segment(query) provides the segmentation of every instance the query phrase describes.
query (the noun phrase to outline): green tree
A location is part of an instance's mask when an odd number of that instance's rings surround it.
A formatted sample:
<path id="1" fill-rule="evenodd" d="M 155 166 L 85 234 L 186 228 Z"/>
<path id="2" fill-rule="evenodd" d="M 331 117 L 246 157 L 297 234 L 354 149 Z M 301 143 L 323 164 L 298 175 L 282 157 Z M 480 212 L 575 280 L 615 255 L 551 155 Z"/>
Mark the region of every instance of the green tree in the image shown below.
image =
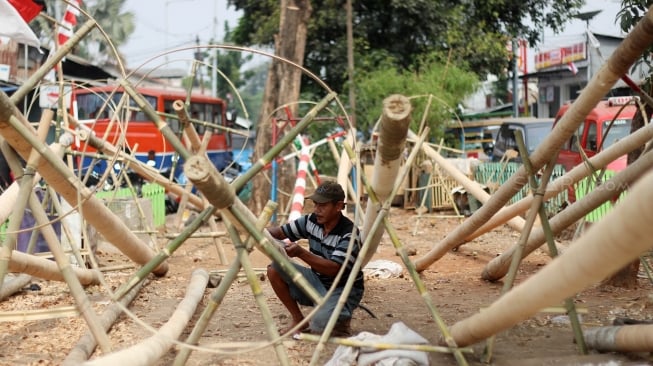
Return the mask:
<path id="1" fill-rule="evenodd" d="M 420 55 L 438 52 L 444 53 L 452 64 L 465 63 L 481 77 L 488 73 L 499 74 L 508 64 L 506 44 L 514 36 L 526 38 L 533 45 L 539 40 L 541 27 L 546 26 L 556 30 L 583 4 L 584 0 L 448 0 L 444 1 L 416 0 L 393 1 L 363 0 L 354 2 L 354 38 L 357 69 L 373 70 L 383 65 L 374 61 L 393 60 L 393 66 L 404 70 L 414 67 Z M 314 0 L 311 4 L 314 10 L 309 25 L 307 48 L 304 65 L 310 70 L 318 71 L 325 82 L 337 92 L 342 92 L 347 81 L 346 62 L 345 0 Z M 239 44 L 257 45 L 272 45 L 278 26 L 279 16 L 278 1 L 229 0 L 229 4 L 244 12 L 234 33 L 234 41 Z"/>

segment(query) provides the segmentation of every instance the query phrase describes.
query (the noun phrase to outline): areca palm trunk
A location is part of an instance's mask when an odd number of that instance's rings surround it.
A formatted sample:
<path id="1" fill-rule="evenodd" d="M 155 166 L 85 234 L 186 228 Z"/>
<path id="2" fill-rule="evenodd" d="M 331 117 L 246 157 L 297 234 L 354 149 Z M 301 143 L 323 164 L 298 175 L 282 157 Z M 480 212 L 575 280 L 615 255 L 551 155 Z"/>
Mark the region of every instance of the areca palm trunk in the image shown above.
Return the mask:
<path id="1" fill-rule="evenodd" d="M 534 171 L 538 170 L 548 162 L 555 162 L 561 147 L 575 132 L 595 105 L 606 95 L 621 76 L 627 73 L 630 67 L 653 42 L 653 13 L 649 10 L 633 30 L 616 49 L 608 60 L 593 77 L 578 98 L 561 118 L 548 136 L 530 157 Z M 528 181 L 526 170 L 522 166 L 511 178 L 498 189 L 486 203 L 461 225 L 441 241 L 437 243 L 428 253 L 415 262 L 417 269 L 423 271 L 440 258 L 449 250 L 458 245 L 468 236 L 486 222 L 517 193 Z"/>
<path id="2" fill-rule="evenodd" d="M 653 173 L 649 173 L 634 185 L 628 196 L 597 224 L 593 226 L 566 251 L 541 270 L 501 297 L 482 311 L 454 324 L 449 330 L 457 345 L 463 347 L 480 341 L 508 328 L 533 315 L 543 308 L 554 305 L 588 287 L 601 281 L 653 247 L 653 238 L 650 234 L 650 224 L 653 220 L 653 208 L 650 204 L 653 200 Z"/>
<path id="3" fill-rule="evenodd" d="M 383 233 L 383 229 L 379 226 L 376 230 L 372 230 L 372 226 L 382 206 L 389 197 L 395 185 L 402 183 L 396 181 L 402 161 L 407 133 L 409 128 L 412 108 L 409 99 L 402 95 L 391 95 L 383 100 L 383 110 L 379 127 L 379 134 L 374 163 L 373 175 L 371 181 L 371 187 L 374 191 L 378 200 L 374 202 L 369 196 L 367 203 L 361 236 L 363 242 L 367 241 L 370 236 L 369 247 L 363 259 L 362 265 L 366 265 L 375 253 Z"/>

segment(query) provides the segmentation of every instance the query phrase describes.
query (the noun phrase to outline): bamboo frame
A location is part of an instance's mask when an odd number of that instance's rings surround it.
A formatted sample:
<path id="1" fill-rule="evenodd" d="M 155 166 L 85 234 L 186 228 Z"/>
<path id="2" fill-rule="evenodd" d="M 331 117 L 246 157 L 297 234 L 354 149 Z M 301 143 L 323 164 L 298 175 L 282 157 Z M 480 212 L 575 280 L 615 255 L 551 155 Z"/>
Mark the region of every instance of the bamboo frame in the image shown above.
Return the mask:
<path id="1" fill-rule="evenodd" d="M 622 192 L 633 182 L 642 176 L 653 167 L 653 156 L 650 152 L 643 155 L 624 170 L 620 172 L 603 184 L 597 187 L 591 192 L 582 198 L 566 208 L 551 219 L 550 223 L 552 234 L 558 234 L 567 227 L 581 218 L 605 202 Z M 515 251 L 514 247 L 510 248 L 488 262 L 481 275 L 484 280 L 495 281 L 505 276 L 507 259 L 511 257 Z M 538 228 L 533 233 L 524 247 L 522 258 L 531 253 L 545 242 L 545 233 L 542 228 Z"/>
<path id="2" fill-rule="evenodd" d="M 561 118 L 548 136 L 537 148 L 531 157 L 534 170 L 538 170 L 553 157 L 557 157 L 560 147 L 576 132 L 578 127 L 594 106 L 605 96 L 620 77 L 628 72 L 630 67 L 653 42 L 653 12 L 648 11 L 615 50 L 613 54 L 595 75 L 569 109 Z M 493 216 L 501 207 L 521 189 L 526 182 L 526 170 L 522 167 L 504 184 L 492 196 L 483 206 L 454 231 L 434 246 L 432 250 L 415 262 L 419 271 L 424 270 L 443 255 L 446 251 L 459 244 L 467 237 Z"/>
<path id="3" fill-rule="evenodd" d="M 606 149 L 588 159 L 588 164 L 598 169 L 605 167 L 609 163 L 619 157 L 628 153 L 638 146 L 642 146 L 653 138 L 653 124 L 649 124 L 618 141 Z M 515 203 L 500 209 L 491 219 L 465 238 L 464 241 L 470 241 L 476 238 L 498 226 L 502 225 L 509 219 L 524 212 L 530 207 L 532 196 L 528 196 Z M 546 200 L 565 190 L 568 186 L 576 183 L 594 172 L 587 164 L 582 163 L 549 184 L 548 188 L 544 194 L 544 199 Z"/>
<path id="4" fill-rule="evenodd" d="M 552 305 L 605 278 L 640 256 L 642 252 L 649 250 L 653 245 L 649 227 L 639 224 L 653 221 L 653 209 L 649 204 L 653 198 L 653 173 L 648 173 L 633 186 L 628 196 L 611 210 L 600 222 L 611 223 L 607 225 L 594 225 L 559 257 L 496 301 L 483 311 L 458 322 L 451 327 L 452 335 L 459 345 L 464 346 L 477 342 L 501 331 L 527 318 L 542 308 Z"/>
<path id="5" fill-rule="evenodd" d="M 0 133 L 23 158 L 27 158 L 32 148 L 36 149 L 42 158 L 36 168 L 46 181 L 73 206 L 80 205 L 80 211 L 87 221 L 95 227 L 110 242 L 128 257 L 139 264 L 146 263 L 154 255 L 153 251 L 134 234 L 130 232 L 122 222 L 74 176 L 73 172 L 44 144 L 37 139 L 33 129 L 4 93 L 0 93 Z M 153 272 L 158 275 L 164 275 L 168 269 L 167 264 L 163 264 Z"/>
<path id="6" fill-rule="evenodd" d="M 191 278 L 184 297 L 168 320 L 155 334 L 135 345 L 131 347 L 107 354 L 101 357 L 85 363 L 87 365 L 102 365 L 111 366 L 119 364 L 144 364 L 142 365 L 152 364 L 163 356 L 173 345 L 175 340 L 180 336 L 187 324 L 191 319 L 197 307 L 201 301 L 209 278 L 208 272 L 203 269 L 197 269 L 192 272 Z"/>
<path id="7" fill-rule="evenodd" d="M 363 224 L 361 231 L 361 240 L 366 241 L 367 237 L 371 237 L 369 249 L 363 257 L 363 266 L 369 262 L 375 253 L 383 234 L 383 229 L 372 230 L 371 226 L 375 220 L 381 205 L 389 196 L 394 186 L 402 183 L 395 181 L 402 162 L 402 156 L 411 119 L 412 107 L 408 98 L 402 95 L 391 95 L 383 100 L 383 112 L 381 116 L 379 127 L 380 131 L 377 146 L 371 185 L 377 195 L 378 201 L 374 202 L 368 197 Z M 390 196 L 391 200 L 395 197 Z"/>
<path id="8" fill-rule="evenodd" d="M 411 164 L 420 148 L 422 143 L 428 135 L 429 131 L 427 127 L 423 132 L 421 136 L 416 139 L 416 144 L 402 169 L 389 197 L 384 203 L 380 212 L 372 226 L 372 230 L 376 230 L 377 226 L 383 223 L 397 252 L 400 256 L 410 275 L 418 291 L 422 297 L 430 311 L 433 318 L 440 330 L 448 347 L 451 348 L 458 364 L 463 366 L 468 364 L 449 332 L 446 325 L 440 316 L 427 291 L 423 281 L 420 277 L 399 239 L 396 232 L 386 216 L 394 195 L 398 189 L 400 183 L 408 173 Z M 330 330 L 329 325 L 335 325 L 335 319 L 330 319 L 324 334 L 323 333 L 313 358 L 311 364 L 315 364 L 317 360 L 318 351 L 322 350 L 326 337 Z M 362 176 L 362 181 L 365 186 L 370 198 L 374 201 L 378 202 L 376 195 L 366 177 Z M 364 242 L 358 257 L 354 265 L 352 271 L 356 270 L 356 266 L 360 266 L 362 260 L 360 253 L 364 253 L 369 245 L 371 238 L 367 238 Z M 346 142 L 343 146 L 352 160 L 355 154 Z M 341 297 L 338 306 L 344 305 L 344 295 L 348 294 L 347 288 Z M 353 278 L 349 277 L 347 285 L 351 287 L 353 283 Z M 340 311 L 336 308 L 335 314 Z"/>

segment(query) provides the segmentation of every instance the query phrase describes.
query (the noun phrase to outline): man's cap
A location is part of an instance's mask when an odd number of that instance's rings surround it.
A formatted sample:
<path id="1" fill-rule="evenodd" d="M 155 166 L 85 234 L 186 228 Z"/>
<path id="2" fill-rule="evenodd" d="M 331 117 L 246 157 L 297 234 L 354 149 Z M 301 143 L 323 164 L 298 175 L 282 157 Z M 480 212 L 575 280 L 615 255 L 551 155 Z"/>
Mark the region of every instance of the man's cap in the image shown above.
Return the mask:
<path id="1" fill-rule="evenodd" d="M 333 181 L 326 181 L 318 186 L 316 190 L 310 195 L 305 198 L 310 199 L 317 203 L 324 203 L 331 202 L 344 201 L 345 197 L 345 194 L 342 188 L 337 182 Z"/>

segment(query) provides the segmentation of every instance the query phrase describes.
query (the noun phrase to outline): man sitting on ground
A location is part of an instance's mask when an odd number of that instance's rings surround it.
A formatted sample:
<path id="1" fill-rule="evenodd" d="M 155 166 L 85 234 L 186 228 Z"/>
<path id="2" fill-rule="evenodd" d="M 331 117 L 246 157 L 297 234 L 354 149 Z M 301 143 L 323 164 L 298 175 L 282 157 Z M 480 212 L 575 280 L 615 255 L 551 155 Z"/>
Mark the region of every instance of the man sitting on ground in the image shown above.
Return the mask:
<path id="1" fill-rule="evenodd" d="M 293 264 L 321 296 L 325 295 L 332 285 L 337 274 L 344 264 L 345 270 L 330 297 L 326 299 L 313 318 L 299 330 L 314 333 L 322 333 L 335 308 L 361 247 L 359 232 L 351 220 L 342 214 L 345 196 L 343 189 L 338 183 L 327 181 L 318 186 L 314 193 L 306 198 L 315 202 L 314 212 L 278 227 L 272 227 L 267 229 L 273 237 L 279 240 L 289 239 L 290 243 L 285 244 L 285 250 L 289 257 L 302 259 L 309 267 L 293 262 Z M 299 305 L 316 306 L 313 302 L 281 269 L 277 263 L 271 263 L 267 269 L 267 275 L 277 296 L 290 313 L 293 322 L 281 333 L 285 333 L 300 323 L 304 318 Z M 339 314 L 338 321 L 331 334 L 335 336 L 347 336 L 351 334 L 350 322 L 354 309 L 358 307 L 364 292 L 363 272 L 359 270 L 346 303 Z M 295 242 L 300 239 L 308 239 L 309 249 L 307 250 Z M 347 259 L 347 250 L 351 244 L 351 254 Z"/>

